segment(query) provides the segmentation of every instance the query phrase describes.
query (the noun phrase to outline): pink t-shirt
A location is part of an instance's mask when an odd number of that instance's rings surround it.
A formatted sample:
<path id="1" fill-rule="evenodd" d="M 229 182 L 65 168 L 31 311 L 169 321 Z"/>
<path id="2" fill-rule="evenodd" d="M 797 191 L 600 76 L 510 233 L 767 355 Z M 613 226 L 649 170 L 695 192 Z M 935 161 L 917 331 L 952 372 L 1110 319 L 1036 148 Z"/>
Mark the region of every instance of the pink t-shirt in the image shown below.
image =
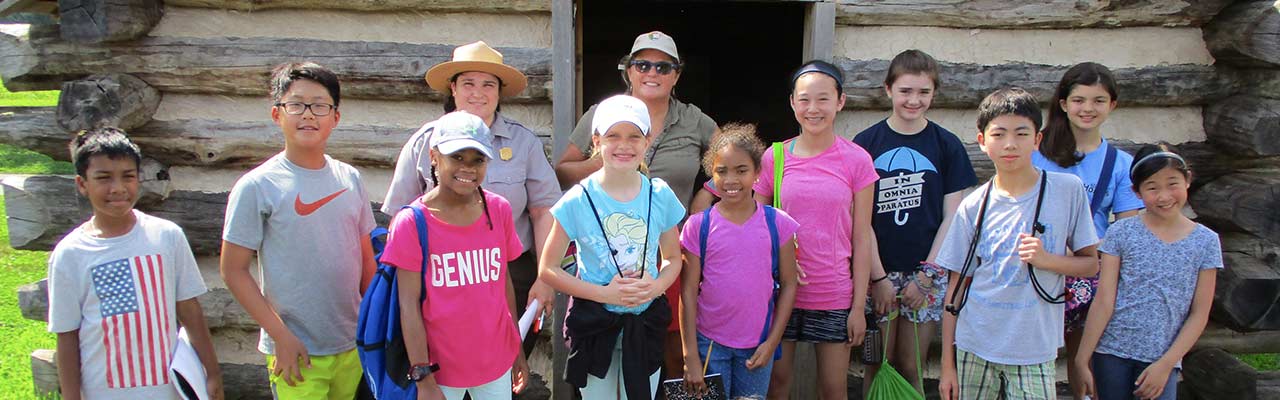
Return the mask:
<path id="1" fill-rule="evenodd" d="M 519 337 L 507 302 L 506 283 L 508 279 L 507 263 L 520 255 L 523 248 L 513 225 L 512 213 L 509 202 L 486 190 L 485 194 L 493 229 L 489 229 L 484 214 L 469 226 L 456 226 L 445 223 L 424 209 L 426 217 L 431 260 L 426 280 L 426 300 L 421 304 L 431 362 L 440 364 L 440 370 L 435 374 L 438 384 L 453 387 L 473 387 L 492 381 L 511 368 L 520 348 Z M 421 271 L 422 256 L 412 211 L 403 209 L 394 217 L 382 262 L 409 271 Z M 423 206 L 420 198 L 414 206 Z"/>
<path id="2" fill-rule="evenodd" d="M 703 280 L 697 300 L 697 331 L 716 342 L 730 347 L 743 349 L 759 346 L 773 288 L 771 239 L 763 208 L 759 208 L 743 225 L 737 225 L 720 215 L 718 208 L 713 208 L 707 236 L 707 247 L 702 274 Z M 681 233 L 681 244 L 684 249 L 699 255 L 703 213 L 697 213 L 688 218 Z M 780 245 L 784 244 L 796 234 L 799 224 L 780 209 L 775 217 Z"/>
<path id="3" fill-rule="evenodd" d="M 852 224 L 851 208 L 854 194 L 879 179 L 871 158 L 864 149 L 846 139 L 837 137 L 833 145 L 817 156 L 803 158 L 793 155 L 789 149 L 790 141 L 786 144 L 782 198 L 782 208 L 805 228 L 797 232 L 797 263 L 805 271 L 807 284 L 798 287 L 795 307 L 812 310 L 826 310 L 847 309 L 852 306 L 852 285 L 850 268 Z M 768 197 L 773 196 L 773 151 L 765 151 L 761 160 L 762 173 L 753 188 L 758 194 Z"/>

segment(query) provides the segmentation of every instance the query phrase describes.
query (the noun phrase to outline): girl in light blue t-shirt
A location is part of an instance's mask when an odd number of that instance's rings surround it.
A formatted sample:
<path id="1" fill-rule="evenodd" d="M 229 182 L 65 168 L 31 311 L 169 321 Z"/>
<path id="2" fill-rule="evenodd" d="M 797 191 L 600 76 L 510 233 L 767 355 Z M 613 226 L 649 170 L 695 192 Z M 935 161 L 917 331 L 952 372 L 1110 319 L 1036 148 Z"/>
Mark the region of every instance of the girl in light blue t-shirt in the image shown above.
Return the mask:
<path id="1" fill-rule="evenodd" d="M 1130 188 L 1132 184 L 1128 173 L 1134 157 L 1124 151 L 1114 147 L 1101 135 L 1101 127 L 1118 104 L 1117 86 L 1111 71 L 1103 65 L 1091 62 L 1084 62 L 1071 67 L 1063 76 L 1055 91 L 1054 98 L 1048 109 L 1048 116 L 1038 151 L 1032 154 L 1033 166 L 1047 171 L 1068 173 L 1077 176 L 1084 184 L 1097 237 L 1104 238 L 1113 215 L 1116 220 L 1136 215 L 1142 207 L 1142 203 Z M 1065 304 L 1065 343 L 1067 358 L 1076 356 L 1085 317 L 1097 286 L 1097 277 L 1076 278 L 1068 277 L 1066 283 L 1069 295 Z M 1069 364 L 1067 369 L 1070 386 L 1078 389 L 1079 371 Z"/>
<path id="2" fill-rule="evenodd" d="M 566 368 L 566 381 L 580 388 L 583 398 L 651 398 L 656 389 L 663 342 L 672 315 L 663 294 L 681 272 L 681 257 L 677 225 L 685 215 L 685 209 L 669 186 L 661 179 L 650 179 L 643 174 L 642 158 L 651 143 L 648 134 L 650 126 L 649 114 L 643 101 L 620 94 L 598 104 L 592 123 L 593 147 L 603 162 L 603 168 L 587 177 L 568 191 L 550 210 L 555 221 L 540 257 L 539 278 L 552 287 L 573 297 L 565 325 L 565 335 L 571 351 Z M 571 275 L 559 267 L 570 240 L 577 242 L 578 276 Z M 606 370 L 605 376 L 595 376 L 588 372 Z M 640 357 L 622 359 L 623 351 Z M 595 357 L 601 352 L 611 352 L 610 357 Z"/>
<path id="3" fill-rule="evenodd" d="M 1217 271 L 1224 266 L 1218 234 L 1182 215 L 1192 174 L 1183 159 L 1165 148 L 1147 146 L 1139 152 L 1132 169 L 1133 191 L 1139 194 L 1147 210 L 1138 217 L 1119 221 L 1113 224 L 1101 246 L 1102 262 L 1097 294 L 1088 316 L 1078 354 L 1073 359 L 1076 370 L 1081 371 L 1080 387 L 1074 390 L 1077 399 L 1087 395 L 1103 399 L 1151 398 L 1174 399 L 1177 394 L 1177 377 L 1181 359 L 1198 339 L 1206 324 L 1213 299 Z"/>

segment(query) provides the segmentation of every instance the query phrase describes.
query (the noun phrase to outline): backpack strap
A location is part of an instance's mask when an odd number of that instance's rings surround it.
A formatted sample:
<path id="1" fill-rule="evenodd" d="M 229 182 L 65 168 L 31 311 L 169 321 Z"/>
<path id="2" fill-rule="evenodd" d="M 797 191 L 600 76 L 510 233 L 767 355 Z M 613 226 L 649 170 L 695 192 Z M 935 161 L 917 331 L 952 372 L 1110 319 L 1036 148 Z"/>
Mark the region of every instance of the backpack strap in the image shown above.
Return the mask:
<path id="1" fill-rule="evenodd" d="M 763 207 L 771 241 L 771 269 L 773 280 L 773 289 L 767 310 L 765 324 L 760 337 L 761 344 L 767 339 L 771 328 L 775 305 L 780 288 L 779 273 L 780 257 L 780 239 L 776 221 L 776 208 L 766 205 Z M 778 360 L 781 356 L 781 345 L 775 349 L 773 360 Z"/>
<path id="2" fill-rule="evenodd" d="M 428 232 L 425 214 L 421 208 L 410 205 L 407 205 L 402 208 L 408 208 L 412 210 L 418 238 L 422 255 L 421 269 L 422 279 L 422 283 L 419 299 L 419 304 L 425 301 L 427 280 L 427 276 L 429 257 L 429 249 Z"/>
<path id="3" fill-rule="evenodd" d="M 1099 213 L 1101 208 L 1103 199 L 1109 188 L 1117 155 L 1117 149 L 1109 144 L 1107 146 L 1103 166 L 1099 174 L 1090 203 L 1091 211 L 1095 215 Z"/>
<path id="4" fill-rule="evenodd" d="M 782 142 L 776 142 L 772 144 L 774 169 L 773 176 L 774 183 L 773 192 L 772 206 L 776 208 L 781 208 L 781 193 L 784 173 L 785 151 Z"/>
<path id="5" fill-rule="evenodd" d="M 701 282 L 705 267 L 705 259 L 710 223 L 711 214 L 710 213 L 713 207 L 709 207 L 702 212 L 702 220 L 700 224 L 699 239 L 699 250 L 700 272 L 699 282 Z"/>

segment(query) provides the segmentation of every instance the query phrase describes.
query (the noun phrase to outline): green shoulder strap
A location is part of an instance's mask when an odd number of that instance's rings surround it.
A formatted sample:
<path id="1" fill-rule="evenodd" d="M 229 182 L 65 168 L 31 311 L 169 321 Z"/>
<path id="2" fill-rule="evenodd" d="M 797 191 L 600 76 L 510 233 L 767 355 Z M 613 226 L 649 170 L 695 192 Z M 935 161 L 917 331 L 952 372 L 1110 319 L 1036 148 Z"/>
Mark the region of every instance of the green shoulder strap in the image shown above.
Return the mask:
<path id="1" fill-rule="evenodd" d="M 774 168 L 773 175 L 774 182 L 773 187 L 773 197 L 772 206 L 778 209 L 782 209 L 781 199 L 781 195 L 783 179 L 783 166 L 785 159 L 784 146 L 782 142 L 776 142 L 772 144 Z"/>

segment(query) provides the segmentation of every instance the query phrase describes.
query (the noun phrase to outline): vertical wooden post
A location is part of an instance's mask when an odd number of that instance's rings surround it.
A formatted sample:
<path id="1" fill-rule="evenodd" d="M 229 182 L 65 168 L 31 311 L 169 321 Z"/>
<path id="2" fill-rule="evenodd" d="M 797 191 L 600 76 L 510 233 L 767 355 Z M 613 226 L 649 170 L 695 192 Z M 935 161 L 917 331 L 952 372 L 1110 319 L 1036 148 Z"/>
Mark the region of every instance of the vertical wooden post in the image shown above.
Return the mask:
<path id="1" fill-rule="evenodd" d="M 551 161 L 556 163 L 566 148 L 577 118 L 576 95 L 577 78 L 575 73 L 576 65 L 576 36 L 574 0 L 552 0 L 552 79 L 553 133 Z M 567 311 L 568 296 L 557 293 L 553 314 L 551 343 L 552 347 L 552 373 L 550 379 L 551 399 L 556 400 L 570 400 L 574 398 L 575 389 L 565 381 L 564 375 L 568 352 L 564 342 L 563 324 Z"/>
<path id="2" fill-rule="evenodd" d="M 553 133 L 552 162 L 557 161 L 567 145 L 576 121 L 576 88 L 577 79 L 575 75 L 576 55 L 574 0 L 552 0 L 552 73 Z"/>
<path id="3" fill-rule="evenodd" d="M 816 59 L 831 61 L 833 56 L 835 32 L 836 4 L 830 0 L 811 3 L 806 6 L 803 57 L 804 61 Z"/>

